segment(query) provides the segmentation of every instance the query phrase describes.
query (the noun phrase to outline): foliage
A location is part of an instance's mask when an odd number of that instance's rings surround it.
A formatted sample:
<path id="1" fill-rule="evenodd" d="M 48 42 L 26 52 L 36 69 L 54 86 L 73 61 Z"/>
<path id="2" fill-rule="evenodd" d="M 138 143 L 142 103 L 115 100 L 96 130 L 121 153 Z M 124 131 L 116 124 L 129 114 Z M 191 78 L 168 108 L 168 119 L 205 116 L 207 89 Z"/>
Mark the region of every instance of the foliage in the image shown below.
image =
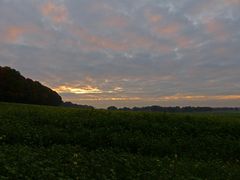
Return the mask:
<path id="1" fill-rule="evenodd" d="M 29 104 L 50 105 L 59 105 L 63 102 L 62 101 L 61 97 L 55 92 L 39 83 L 39 82 L 31 80 L 32 79 L 25 78 L 17 71 L 8 67 L 1 67 L 0 65 L 0 101 L 11 102 L 24 103 Z"/>
<path id="2" fill-rule="evenodd" d="M 186 113 L 176 114 L 162 113 L 128 112 L 71 108 L 25 105 L 0 103 L 0 179 L 105 179 L 238 179 L 240 175 L 240 113 Z"/>
<path id="3" fill-rule="evenodd" d="M 106 109 L 109 110 L 118 110 L 117 107 L 113 106 L 110 106 Z"/>

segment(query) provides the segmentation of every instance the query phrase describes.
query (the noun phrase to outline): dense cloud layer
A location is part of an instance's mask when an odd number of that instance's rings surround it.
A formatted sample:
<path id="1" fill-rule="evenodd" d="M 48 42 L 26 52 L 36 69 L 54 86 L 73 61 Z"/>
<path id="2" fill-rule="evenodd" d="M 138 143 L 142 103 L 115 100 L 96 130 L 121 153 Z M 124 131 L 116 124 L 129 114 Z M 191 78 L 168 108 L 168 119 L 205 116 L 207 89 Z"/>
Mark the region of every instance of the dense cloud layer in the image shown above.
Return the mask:
<path id="1" fill-rule="evenodd" d="M 163 1 L 155 0 L 70 0 L 0 0 L 0 65 L 7 65 L 17 69 L 27 76 L 40 81 L 58 91 L 65 100 L 99 106 L 116 105 L 120 106 L 147 105 L 155 104 L 160 105 L 200 105 L 223 106 L 236 106 L 240 104 L 240 23 L 240 0 L 167 0 Z"/>

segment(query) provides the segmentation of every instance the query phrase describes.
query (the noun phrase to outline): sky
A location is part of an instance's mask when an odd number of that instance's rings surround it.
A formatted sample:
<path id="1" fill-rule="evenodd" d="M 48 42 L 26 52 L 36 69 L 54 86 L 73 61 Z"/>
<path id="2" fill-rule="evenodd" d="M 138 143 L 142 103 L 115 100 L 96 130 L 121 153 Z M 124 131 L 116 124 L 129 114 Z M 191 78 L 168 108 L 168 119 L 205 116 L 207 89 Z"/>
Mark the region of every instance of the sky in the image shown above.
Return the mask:
<path id="1" fill-rule="evenodd" d="M 164 106 L 212 106 L 216 107 L 227 106 L 240 106 L 240 0 L 103 0 L 0 0 L 0 66 L 9 66 L 18 70 L 25 76 L 38 81 L 58 92 L 62 97 L 64 101 L 71 101 L 75 103 L 92 105 L 96 107 L 107 107 L 111 105 L 122 107 L 157 105 Z"/>

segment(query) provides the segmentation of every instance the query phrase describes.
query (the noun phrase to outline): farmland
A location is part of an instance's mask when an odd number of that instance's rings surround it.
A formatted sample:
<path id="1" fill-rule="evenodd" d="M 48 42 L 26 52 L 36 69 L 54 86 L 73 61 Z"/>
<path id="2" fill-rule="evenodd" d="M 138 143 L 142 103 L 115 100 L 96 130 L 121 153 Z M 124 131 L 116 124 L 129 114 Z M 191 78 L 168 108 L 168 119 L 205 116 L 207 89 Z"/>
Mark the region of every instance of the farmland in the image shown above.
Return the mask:
<path id="1" fill-rule="evenodd" d="M 98 110 L 87 110 L 75 108 L 67 108 L 16 104 L 0 103 L 0 179 L 122 179 L 238 179 L 240 175 L 240 113 L 163 113 L 129 112 Z"/>

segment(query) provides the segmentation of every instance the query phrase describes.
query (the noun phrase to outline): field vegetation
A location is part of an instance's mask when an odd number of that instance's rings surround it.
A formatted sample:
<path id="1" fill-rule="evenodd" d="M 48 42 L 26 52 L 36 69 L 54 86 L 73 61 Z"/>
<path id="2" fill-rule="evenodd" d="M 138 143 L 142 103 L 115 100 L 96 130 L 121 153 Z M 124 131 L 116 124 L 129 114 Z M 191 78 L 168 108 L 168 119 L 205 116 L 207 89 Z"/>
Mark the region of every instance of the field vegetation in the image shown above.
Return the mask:
<path id="1" fill-rule="evenodd" d="M 0 179 L 127 179 L 225 179 L 239 179 L 240 175 L 240 113 L 165 113 L 129 112 L 57 107 L 0 103 Z"/>

